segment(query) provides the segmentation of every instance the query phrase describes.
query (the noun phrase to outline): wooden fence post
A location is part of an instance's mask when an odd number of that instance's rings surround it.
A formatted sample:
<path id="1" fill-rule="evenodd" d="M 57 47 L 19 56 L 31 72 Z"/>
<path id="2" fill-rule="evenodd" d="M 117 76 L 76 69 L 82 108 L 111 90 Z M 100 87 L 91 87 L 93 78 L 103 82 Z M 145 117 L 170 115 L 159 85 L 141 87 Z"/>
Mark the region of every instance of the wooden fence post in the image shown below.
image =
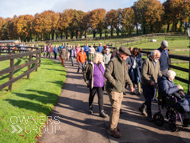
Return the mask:
<path id="1" fill-rule="evenodd" d="M 10 66 L 11 70 L 14 69 L 14 59 L 10 59 Z M 9 72 L 9 81 L 12 80 L 13 76 L 13 71 Z M 13 90 L 12 89 L 12 84 L 10 84 L 8 90 L 9 91 Z"/>
<path id="2" fill-rule="evenodd" d="M 37 68 L 38 62 L 37 60 L 35 64 L 36 66 L 36 71 L 37 73 Z M 38 57 L 38 53 L 36 53 L 36 60 Z"/>
<path id="3" fill-rule="evenodd" d="M 169 65 L 171 65 L 171 58 L 170 57 L 171 53 L 171 49 L 169 49 Z M 171 70 L 170 66 L 169 69 L 170 70 Z"/>
<path id="4" fill-rule="evenodd" d="M 10 46 L 8 46 L 8 54 L 10 54 Z"/>
<path id="5" fill-rule="evenodd" d="M 39 67 L 41 64 L 41 52 L 39 55 L 40 60 L 39 58 Z"/>
<path id="6" fill-rule="evenodd" d="M 29 63 L 31 61 L 32 55 L 29 55 Z M 30 66 L 32 65 L 28 65 L 28 71 L 30 71 Z M 29 79 L 30 73 L 27 75 L 27 79 Z"/>

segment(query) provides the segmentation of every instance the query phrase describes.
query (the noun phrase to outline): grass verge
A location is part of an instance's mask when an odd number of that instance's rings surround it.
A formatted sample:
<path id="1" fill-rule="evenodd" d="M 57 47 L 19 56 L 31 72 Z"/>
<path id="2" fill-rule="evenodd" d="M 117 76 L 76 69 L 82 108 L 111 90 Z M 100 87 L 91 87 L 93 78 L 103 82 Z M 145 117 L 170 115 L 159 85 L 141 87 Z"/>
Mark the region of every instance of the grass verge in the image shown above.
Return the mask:
<path id="1" fill-rule="evenodd" d="M 25 78 L 22 79 L 13 84 L 12 92 L 8 92 L 4 88 L 0 93 L 0 109 L 1 107 L 0 114 L 0 142 L 23 143 L 27 143 L 36 142 L 36 140 L 40 135 L 41 130 L 45 124 L 47 120 L 46 116 L 51 113 L 52 109 L 56 103 L 59 95 L 61 91 L 62 86 L 66 79 L 66 73 L 65 68 L 61 66 L 61 64 L 51 60 L 47 59 L 42 59 L 41 67 L 38 68 L 38 72 L 32 72 L 30 75 L 30 79 L 28 80 Z M 18 61 L 22 63 L 24 61 Z"/>

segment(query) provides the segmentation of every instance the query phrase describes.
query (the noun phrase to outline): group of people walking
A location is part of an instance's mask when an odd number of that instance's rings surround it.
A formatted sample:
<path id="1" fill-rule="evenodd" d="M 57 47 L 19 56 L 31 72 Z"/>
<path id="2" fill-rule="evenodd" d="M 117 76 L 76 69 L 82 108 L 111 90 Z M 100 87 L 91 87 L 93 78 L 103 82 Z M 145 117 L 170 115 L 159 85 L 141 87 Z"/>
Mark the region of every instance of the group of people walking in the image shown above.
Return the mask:
<path id="1" fill-rule="evenodd" d="M 138 90 L 137 94 L 140 95 L 141 93 L 141 85 L 143 90 L 143 94 L 145 101 L 138 110 L 143 114 L 146 114 L 148 121 L 153 121 L 152 114 L 151 105 L 153 98 L 157 92 L 158 86 L 162 88 L 158 89 L 167 94 L 173 94 L 167 90 L 178 91 L 183 88 L 179 85 L 175 86 L 173 80 L 175 77 L 174 71 L 168 70 L 169 66 L 169 57 L 167 48 L 169 43 L 165 40 L 161 42 L 161 46 L 158 50 L 153 50 L 150 55 L 146 60 L 142 61 L 142 55 L 137 48 L 130 47 L 129 49 L 123 46 L 118 48 L 114 56 L 108 55 L 110 54 L 108 49 L 98 48 L 93 61 L 88 64 L 85 69 L 83 73 L 84 80 L 89 88 L 89 111 L 92 115 L 93 111 L 93 104 L 92 106 L 93 99 L 96 93 L 98 94 L 99 114 L 102 117 L 108 117 L 104 110 L 103 105 L 103 88 L 106 84 L 106 90 L 108 95 L 110 99 L 111 106 L 110 121 L 110 133 L 115 137 L 121 137 L 120 130 L 117 126 L 118 125 L 123 95 L 127 84 L 130 88 L 131 93 L 134 93 L 136 83 Z M 181 100 L 181 105 L 185 108 L 187 112 L 190 112 L 190 100 L 186 97 L 183 102 Z M 164 81 L 162 85 L 158 85 L 159 81 L 164 79 L 168 79 L 168 81 Z M 172 84 L 166 83 L 170 81 Z M 171 89 L 175 87 L 176 90 Z M 168 86 L 163 85 L 168 84 Z M 104 56 L 102 53 L 103 50 Z M 184 97 L 185 95 L 183 91 Z"/>
<path id="2" fill-rule="evenodd" d="M 157 50 L 153 50 L 147 59 L 142 60 L 142 55 L 137 48 L 130 47 L 129 49 L 123 46 L 115 48 L 117 49 L 111 53 L 108 47 L 103 47 L 101 43 L 99 45 L 95 50 L 91 44 L 90 49 L 87 43 L 82 49 L 78 43 L 76 47 L 69 45 L 69 48 L 62 46 L 59 51 L 59 55 L 62 61 L 62 65 L 64 66 L 64 60 L 70 58 L 73 67 L 77 60 L 78 67 L 77 72 L 78 74 L 82 70 L 84 80 L 87 85 L 89 89 L 89 110 L 90 114 L 93 114 L 93 100 L 96 93 L 97 93 L 98 97 L 99 113 L 100 117 L 106 118 L 108 116 L 104 110 L 103 101 L 103 91 L 105 88 L 109 97 L 111 106 L 110 121 L 110 134 L 117 138 L 121 137 L 120 130 L 117 126 L 118 125 L 121 108 L 123 97 L 125 93 L 126 87 L 129 86 L 131 93 L 141 95 L 142 90 L 145 101 L 138 109 L 143 115 L 147 115 L 147 120 L 153 122 L 151 106 L 153 98 L 155 97 L 158 89 L 163 93 L 168 94 L 174 94 L 172 93 L 184 89 L 179 85 L 177 86 L 172 82 L 176 75 L 174 71 L 168 70 L 169 66 L 169 56 L 167 48 L 169 43 L 165 40 L 161 42 L 161 46 Z M 180 105 L 184 107 L 187 112 L 190 112 L 190 99 L 184 98 Z M 135 92 L 135 87 L 137 84 L 137 92 Z M 184 91 L 182 94 L 185 96 Z M 189 119 L 186 122 L 190 121 Z"/>

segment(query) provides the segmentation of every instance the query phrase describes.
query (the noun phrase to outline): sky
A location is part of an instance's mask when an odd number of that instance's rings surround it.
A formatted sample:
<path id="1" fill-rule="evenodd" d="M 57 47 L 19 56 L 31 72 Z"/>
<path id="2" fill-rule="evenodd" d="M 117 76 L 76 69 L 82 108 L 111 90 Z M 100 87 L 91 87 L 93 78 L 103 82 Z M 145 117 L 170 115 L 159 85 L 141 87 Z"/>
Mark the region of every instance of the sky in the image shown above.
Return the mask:
<path id="1" fill-rule="evenodd" d="M 6 18 L 10 17 L 12 19 L 15 14 L 16 16 L 29 14 L 34 16 L 36 13 L 40 13 L 46 10 L 52 10 L 55 12 L 62 12 L 66 9 L 72 9 L 81 10 L 85 12 L 98 8 L 103 8 L 107 10 L 105 11 L 108 11 L 112 9 L 124 8 L 132 6 L 136 0 L 0 0 L 0 17 Z M 162 3 L 167 0 L 158 0 Z"/>

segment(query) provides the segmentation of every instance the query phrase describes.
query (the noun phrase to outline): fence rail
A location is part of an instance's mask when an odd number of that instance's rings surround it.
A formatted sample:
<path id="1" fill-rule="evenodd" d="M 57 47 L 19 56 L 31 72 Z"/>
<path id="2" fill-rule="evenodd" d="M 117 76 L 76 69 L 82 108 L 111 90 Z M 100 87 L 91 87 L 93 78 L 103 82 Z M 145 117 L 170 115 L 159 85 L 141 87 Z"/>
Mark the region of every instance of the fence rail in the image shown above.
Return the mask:
<path id="1" fill-rule="evenodd" d="M 11 52 L 10 53 L 11 47 L 9 47 L 9 51 L 4 52 L 2 53 L 6 53 L 9 55 L 0 55 L 0 62 L 8 60 L 10 60 L 10 67 L 6 69 L 1 70 L 0 72 L 0 76 L 4 75 L 9 73 L 9 81 L 4 83 L 0 85 L 0 90 L 1 90 L 6 87 L 9 86 L 8 89 L 10 92 L 12 89 L 12 84 L 22 78 L 26 76 L 27 76 L 27 79 L 29 79 L 30 73 L 34 71 L 34 70 L 37 71 L 37 68 L 40 67 L 41 61 L 41 49 L 36 48 L 32 47 L 24 47 L 27 49 L 31 49 L 29 50 L 17 50 L 21 53 L 15 53 Z M 18 58 L 22 58 L 26 56 L 27 57 L 29 57 L 29 59 L 27 63 L 24 63 L 20 65 L 14 66 L 14 60 Z M 13 77 L 14 71 L 19 70 L 25 67 L 28 67 L 28 70 L 24 73 L 14 78 Z M 35 64 L 35 65 L 31 70 L 31 65 L 32 65 Z M 36 57 L 36 59 L 34 60 L 32 60 L 32 57 Z M 0 46 L 0 52 L 2 50 Z M 4 48 L 3 50 L 5 50 Z M 20 52 L 24 52 L 22 53 Z M 34 50 L 36 51 L 33 51 Z"/>

